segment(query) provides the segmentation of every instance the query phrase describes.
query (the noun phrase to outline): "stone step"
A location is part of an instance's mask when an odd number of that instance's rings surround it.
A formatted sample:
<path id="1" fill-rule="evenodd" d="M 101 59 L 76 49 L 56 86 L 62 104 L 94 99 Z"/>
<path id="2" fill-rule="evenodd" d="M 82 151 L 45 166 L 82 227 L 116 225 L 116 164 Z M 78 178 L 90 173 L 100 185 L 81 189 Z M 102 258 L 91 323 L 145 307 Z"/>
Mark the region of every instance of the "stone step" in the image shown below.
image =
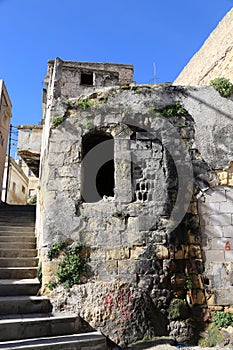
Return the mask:
<path id="1" fill-rule="evenodd" d="M 17 218 L 28 218 L 32 219 L 31 218 L 35 219 L 35 213 L 24 211 L 13 212 L 9 211 L 1 211 L 0 209 L 0 218 L 10 218 L 8 217 Z"/>
<path id="2" fill-rule="evenodd" d="M 19 249 L 19 243 L 17 243 L 18 247 L 18 249 L 7 249 L 1 246 L 1 243 L 0 246 L 0 258 L 15 258 L 16 261 L 16 258 L 28 258 L 37 257 L 38 254 L 37 249 L 24 249 L 24 247 L 27 247 L 27 243 L 21 243 L 22 245 L 22 249 Z M 6 244 L 6 247 L 8 247 L 8 244 Z"/>
<path id="3" fill-rule="evenodd" d="M 35 278 L 37 275 L 37 268 L 35 267 L 0 267 L 0 275 L 1 279 L 26 279 Z"/>
<path id="4" fill-rule="evenodd" d="M 10 268 L 19 267 L 29 267 L 27 268 L 34 267 L 38 267 L 38 265 L 39 259 L 35 257 L 20 257 L 14 258 L 4 257 L 0 257 L 0 267 L 12 267 Z"/>
<path id="5" fill-rule="evenodd" d="M 9 296 L 3 297 L 4 296 L 0 297 L 0 315 L 25 314 L 33 314 L 44 313 L 49 314 L 52 310 L 52 306 L 48 298 L 47 297 L 25 296 Z"/>
<path id="6" fill-rule="evenodd" d="M 0 349 L 10 350 L 11 349 L 18 349 L 25 350 L 29 349 L 34 350 L 79 350 L 107 350 L 106 339 L 101 333 L 97 332 L 92 332 L 88 333 L 74 334 L 69 335 L 53 337 L 45 337 L 32 339 L 28 339 L 16 341 L 12 342 L 13 341 L 7 342 L 0 342 Z"/>
<path id="7" fill-rule="evenodd" d="M 80 326 L 80 319 L 73 315 L 66 316 L 36 317 L 29 317 L 26 314 L 25 317 L 18 318 L 2 319 L 0 321 L 0 341 L 15 340 L 31 338 L 66 335 L 74 333 L 78 333 Z"/>
<path id="8" fill-rule="evenodd" d="M 0 296 L 27 296 L 36 295 L 39 291 L 40 287 L 40 283 L 38 279 L 34 278 L 35 279 L 0 279 Z"/>
<path id="9" fill-rule="evenodd" d="M 28 248 L 26 249 L 32 250 L 36 248 L 36 244 L 35 243 L 31 243 L 31 237 L 28 236 L 28 242 L 26 243 L 18 242 L 14 242 L 14 238 L 16 237 L 12 236 L 12 240 L 13 242 L 1 242 L 1 235 L 0 237 L 0 249 L 5 249 L 5 250 L 9 249 L 10 250 L 20 250 L 25 248 L 26 247 Z"/>
<path id="10" fill-rule="evenodd" d="M 30 240 L 28 236 L 1 236 L 0 234 L 0 242 L 5 243 L 3 242 L 12 243 L 12 241 L 13 239 L 15 243 L 31 243 L 29 244 L 33 243 L 36 244 L 36 240 L 35 236 L 30 237 Z"/>
<path id="11" fill-rule="evenodd" d="M 28 227 L 35 226 L 35 221 L 33 220 L 11 219 L 10 217 L 9 220 L 4 220 L 0 219 L 0 225 L 1 227 L 8 226 L 23 226 Z"/>
<path id="12" fill-rule="evenodd" d="M 2 226 L 0 224 L 0 235 L 21 235 L 19 234 L 26 236 L 29 234 L 35 234 L 35 226 L 28 226 L 30 227 L 22 226 L 14 226 L 10 225 Z"/>

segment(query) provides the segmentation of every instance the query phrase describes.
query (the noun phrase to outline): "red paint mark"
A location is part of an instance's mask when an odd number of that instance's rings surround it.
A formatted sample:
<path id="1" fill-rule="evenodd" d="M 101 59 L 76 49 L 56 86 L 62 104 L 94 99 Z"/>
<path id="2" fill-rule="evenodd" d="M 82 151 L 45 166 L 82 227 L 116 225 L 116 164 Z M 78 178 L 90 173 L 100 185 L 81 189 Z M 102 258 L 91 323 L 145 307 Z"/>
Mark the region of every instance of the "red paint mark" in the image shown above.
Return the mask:
<path id="1" fill-rule="evenodd" d="M 116 312 L 117 309 L 120 313 L 122 318 L 128 320 L 130 319 L 131 315 L 131 310 L 133 298 L 133 293 L 130 289 L 130 291 L 126 290 L 119 290 L 115 295 L 111 294 L 109 294 L 105 296 L 103 302 L 104 300 L 105 309 L 110 311 L 110 313 L 115 312 Z"/>
<path id="2" fill-rule="evenodd" d="M 225 245 L 225 250 L 227 251 L 231 250 L 230 241 L 227 241 Z"/>

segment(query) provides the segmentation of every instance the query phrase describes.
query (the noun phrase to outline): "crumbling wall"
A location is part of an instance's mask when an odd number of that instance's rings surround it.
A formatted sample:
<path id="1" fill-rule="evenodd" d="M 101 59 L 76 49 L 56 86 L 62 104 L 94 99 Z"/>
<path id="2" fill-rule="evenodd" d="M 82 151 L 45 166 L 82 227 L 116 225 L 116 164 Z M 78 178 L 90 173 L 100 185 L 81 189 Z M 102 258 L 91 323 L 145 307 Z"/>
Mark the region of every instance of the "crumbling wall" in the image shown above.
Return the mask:
<path id="1" fill-rule="evenodd" d="M 82 284 L 73 286 L 68 293 L 61 285 L 56 287 L 51 296 L 56 310 L 79 312 L 92 326 L 100 328 L 102 332 L 118 343 L 131 342 L 144 337 L 170 334 L 178 334 L 182 328 L 187 340 L 188 329 L 183 329 L 183 324 L 169 320 L 169 305 L 174 298 L 186 299 L 190 304 L 202 306 L 210 296 L 212 285 L 206 285 L 205 275 L 219 272 L 215 268 L 209 273 L 209 260 L 203 260 L 208 249 L 202 243 L 206 227 L 201 231 L 197 200 L 209 189 L 219 185 L 219 170 L 231 161 L 231 145 L 223 136 L 228 135 L 229 117 L 232 110 L 232 102 L 222 98 L 210 88 L 179 88 L 166 86 L 145 86 L 105 88 L 85 96 L 85 103 L 79 99 L 53 101 L 52 116 L 62 115 L 61 124 L 55 127 L 51 123 L 47 149 L 44 156 L 41 179 L 40 204 L 41 211 L 40 244 L 44 288 L 56 275 L 58 260 L 50 261 L 47 254 L 53 243 L 61 241 L 82 242 L 89 252 L 88 275 L 81 279 Z M 82 195 L 82 167 L 85 162 L 82 156 L 82 140 L 85 135 L 99 131 L 111 135 L 114 143 L 115 184 L 113 197 L 104 197 L 89 204 Z M 217 135 L 217 130 L 221 130 L 222 135 L 221 142 L 211 151 L 213 135 Z M 93 147 L 93 161 L 100 156 L 99 168 L 104 160 Z M 218 262 L 223 265 L 227 262 L 223 260 Z"/>

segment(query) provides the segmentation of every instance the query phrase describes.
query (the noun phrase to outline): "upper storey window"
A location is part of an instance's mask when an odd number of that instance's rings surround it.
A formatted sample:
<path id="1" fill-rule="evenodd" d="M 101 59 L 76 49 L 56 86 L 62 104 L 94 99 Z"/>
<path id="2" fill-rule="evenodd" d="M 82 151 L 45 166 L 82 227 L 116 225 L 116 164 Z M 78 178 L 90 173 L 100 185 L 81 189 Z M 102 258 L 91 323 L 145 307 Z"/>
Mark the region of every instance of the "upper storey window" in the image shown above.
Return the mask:
<path id="1" fill-rule="evenodd" d="M 94 82 L 93 76 L 93 72 L 81 72 L 81 80 L 80 84 L 83 85 L 93 86 Z"/>
<path id="2" fill-rule="evenodd" d="M 97 202 L 105 196 L 109 197 L 114 197 L 114 142 L 113 138 L 110 134 L 103 132 L 99 131 L 95 131 L 87 134 L 83 136 L 82 143 L 82 184 L 81 188 L 82 196 L 83 201 L 91 203 L 93 202 Z"/>

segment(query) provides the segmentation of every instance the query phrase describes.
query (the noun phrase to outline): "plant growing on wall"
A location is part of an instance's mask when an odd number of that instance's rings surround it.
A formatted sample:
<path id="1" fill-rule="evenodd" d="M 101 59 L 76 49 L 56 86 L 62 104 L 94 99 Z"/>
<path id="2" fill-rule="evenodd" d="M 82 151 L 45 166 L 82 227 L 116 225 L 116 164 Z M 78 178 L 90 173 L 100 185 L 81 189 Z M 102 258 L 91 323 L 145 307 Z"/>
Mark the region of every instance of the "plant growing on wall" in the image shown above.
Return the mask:
<path id="1" fill-rule="evenodd" d="M 85 110 L 90 107 L 94 106 L 94 102 L 91 100 L 87 98 L 83 99 L 84 98 L 79 98 L 81 99 L 78 99 L 77 103 L 79 108 L 83 110 Z"/>
<path id="2" fill-rule="evenodd" d="M 231 80 L 222 77 L 218 77 L 213 80 L 210 81 L 210 85 L 217 91 L 218 91 L 221 96 L 226 98 L 231 96 L 230 95 L 233 93 L 233 84 L 229 81 Z"/>
<path id="3" fill-rule="evenodd" d="M 213 321 L 216 326 L 220 328 L 224 327 L 233 326 L 233 314 L 228 313 L 220 311 L 218 311 L 214 313 Z"/>
<path id="4" fill-rule="evenodd" d="M 61 259 L 59 262 L 57 271 L 56 275 L 58 282 L 62 284 L 65 288 L 69 289 L 75 284 L 80 283 L 82 276 L 86 276 L 87 272 L 87 263 L 88 259 L 87 252 L 87 248 L 82 244 L 78 242 L 72 244 L 68 246 L 65 242 L 58 242 L 53 244 L 48 253 L 48 256 L 50 260 L 57 258 L 61 255 Z"/>
<path id="5" fill-rule="evenodd" d="M 180 102 L 176 102 L 172 104 L 170 104 L 168 105 L 163 108 L 155 110 L 158 112 L 163 116 L 167 118 L 175 116 L 186 116 L 188 113 L 186 109 L 184 108 L 183 107 Z"/>
<path id="6" fill-rule="evenodd" d="M 64 120 L 64 117 L 62 116 L 54 116 L 52 120 L 52 126 L 55 127 L 59 126 Z"/>
<path id="7" fill-rule="evenodd" d="M 176 103 L 169 104 L 162 108 L 156 108 L 152 107 L 148 108 L 147 113 L 150 113 L 154 111 L 158 113 L 162 116 L 166 118 L 168 118 L 176 116 L 186 116 L 188 115 L 188 111 L 182 106 L 180 102 L 174 102 Z"/>

